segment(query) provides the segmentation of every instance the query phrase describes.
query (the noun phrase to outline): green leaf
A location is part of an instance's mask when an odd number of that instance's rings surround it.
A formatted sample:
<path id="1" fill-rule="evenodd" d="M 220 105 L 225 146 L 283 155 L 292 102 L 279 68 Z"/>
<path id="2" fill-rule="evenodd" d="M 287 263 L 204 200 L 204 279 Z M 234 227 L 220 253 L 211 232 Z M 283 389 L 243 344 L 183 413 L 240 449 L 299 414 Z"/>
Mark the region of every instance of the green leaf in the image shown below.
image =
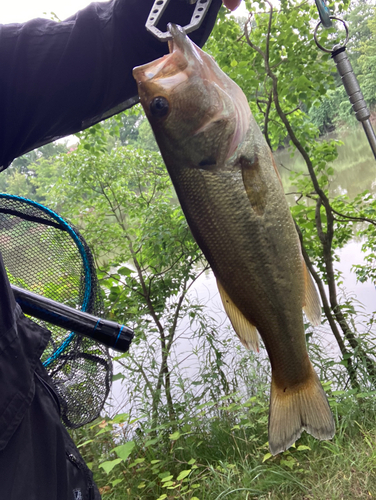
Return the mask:
<path id="1" fill-rule="evenodd" d="M 114 487 L 118 484 L 122 482 L 124 480 L 122 479 L 115 479 L 115 480 L 111 482 L 111 485 Z"/>
<path id="2" fill-rule="evenodd" d="M 147 440 L 144 445 L 146 447 L 156 444 L 160 439 L 161 438 L 154 438 L 156 439 Z M 153 461 L 150 463 L 156 463 L 160 461 L 158 460 L 157 461 Z"/>
<path id="3" fill-rule="evenodd" d="M 129 456 L 133 449 L 134 449 L 135 445 L 134 441 L 130 441 L 125 444 L 117 447 L 110 451 L 114 451 L 118 456 L 121 460 L 125 461 Z"/>
<path id="4" fill-rule="evenodd" d="M 173 475 L 169 475 L 161 479 L 162 482 L 170 481 L 173 477 Z"/>
<path id="5" fill-rule="evenodd" d="M 128 420 L 129 416 L 129 414 L 127 413 L 120 413 L 122 414 L 117 414 L 111 421 L 111 422 L 116 424 L 118 423 L 122 423 Z"/>
<path id="6" fill-rule="evenodd" d="M 163 488 L 167 488 L 175 485 L 176 484 L 172 481 L 166 481 L 168 482 L 164 482 L 162 486 Z"/>
<path id="7" fill-rule="evenodd" d="M 112 429 L 111 427 L 107 426 L 104 428 L 100 429 L 100 431 L 98 431 L 95 435 L 95 437 L 100 436 L 102 434 L 110 432 Z"/>
<path id="8" fill-rule="evenodd" d="M 121 275 L 126 276 L 132 275 L 130 274 L 134 271 L 133 270 L 127 267 L 124 266 L 118 269 L 117 268 L 117 272 Z"/>
<path id="9" fill-rule="evenodd" d="M 175 432 L 169 436 L 170 441 L 171 440 L 175 440 L 174 441 L 178 440 L 181 435 L 179 431 L 177 431 Z"/>
<path id="10" fill-rule="evenodd" d="M 300 445 L 297 447 L 297 451 L 310 450 L 312 449 L 308 446 L 304 445 Z"/>
<path id="11" fill-rule="evenodd" d="M 85 445 L 90 443 L 94 441 L 95 440 L 91 439 L 89 440 L 84 442 L 84 443 L 77 445 L 77 449 L 78 448 L 85 446 Z"/>
<path id="12" fill-rule="evenodd" d="M 139 458 L 135 460 L 135 461 L 128 465 L 129 468 L 134 467 L 134 466 L 142 463 L 145 462 L 145 458 Z"/>
<path id="13" fill-rule="evenodd" d="M 181 471 L 177 478 L 177 481 L 180 481 L 187 477 L 191 472 L 192 469 L 188 469 L 190 470 L 185 470 Z"/>
<path id="14" fill-rule="evenodd" d="M 272 454 L 270 453 L 266 453 L 263 458 L 262 463 L 263 463 L 272 457 Z"/>
<path id="15" fill-rule="evenodd" d="M 119 458 L 120 459 L 115 459 L 111 461 L 107 461 L 100 464 L 99 465 L 98 467 L 103 469 L 106 473 L 107 474 L 118 464 L 123 460 Z"/>
<path id="16" fill-rule="evenodd" d="M 294 469 L 293 468 L 296 463 L 295 460 L 286 460 L 282 459 L 280 462 L 281 465 L 284 465 L 290 468 L 290 469 Z"/>
<path id="17" fill-rule="evenodd" d="M 169 477 L 170 476 L 170 472 L 169 471 L 165 471 L 159 474 L 158 475 L 159 478 L 163 480 L 163 478 Z M 172 475 L 171 477 L 173 477 Z"/>

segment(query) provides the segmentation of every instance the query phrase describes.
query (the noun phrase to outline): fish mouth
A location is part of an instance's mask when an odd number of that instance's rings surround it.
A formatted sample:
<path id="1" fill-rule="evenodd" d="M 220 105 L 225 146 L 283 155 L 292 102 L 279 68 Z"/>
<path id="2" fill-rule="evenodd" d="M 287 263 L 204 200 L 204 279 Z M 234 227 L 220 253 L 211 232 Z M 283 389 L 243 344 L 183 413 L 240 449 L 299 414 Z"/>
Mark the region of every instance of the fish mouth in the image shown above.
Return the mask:
<path id="1" fill-rule="evenodd" d="M 167 28 L 171 35 L 171 39 L 168 40 L 168 47 L 171 54 L 174 50 L 175 46 L 179 47 L 183 52 L 187 44 L 190 45 L 187 41 L 187 36 L 182 27 L 176 24 L 170 23 L 168 23 Z"/>
<path id="2" fill-rule="evenodd" d="M 193 43 L 189 38 L 181 26 L 177 25 L 178 24 L 169 23 L 167 28 L 171 35 L 171 39 L 168 40 L 168 44 L 170 52 L 171 53 L 177 50 L 180 50 L 188 60 L 191 55 L 193 55 L 201 60 L 198 53 L 195 49 L 195 45 Z"/>
<path id="3" fill-rule="evenodd" d="M 161 58 L 141 66 L 133 68 L 133 75 L 137 82 L 141 91 L 143 84 L 157 82 L 166 86 L 166 92 L 170 89 L 172 85 L 178 83 L 176 80 L 185 80 L 188 75 L 183 76 L 188 67 L 192 65 L 192 61 L 201 61 L 200 54 L 182 28 L 178 25 L 170 23 L 167 25 L 172 38 L 168 41 L 169 53 Z"/>

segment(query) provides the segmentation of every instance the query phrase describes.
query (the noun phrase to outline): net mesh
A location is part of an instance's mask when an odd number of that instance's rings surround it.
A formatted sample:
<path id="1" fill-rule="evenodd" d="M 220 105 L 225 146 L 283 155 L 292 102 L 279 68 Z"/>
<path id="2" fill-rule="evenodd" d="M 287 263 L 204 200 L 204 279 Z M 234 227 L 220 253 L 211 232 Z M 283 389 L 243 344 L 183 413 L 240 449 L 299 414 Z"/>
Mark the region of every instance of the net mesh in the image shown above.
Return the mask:
<path id="1" fill-rule="evenodd" d="M 0 193 L 0 248 L 10 281 L 14 285 L 97 316 L 103 315 L 103 303 L 92 254 L 85 241 L 77 230 L 54 212 L 43 206 L 24 198 Z M 107 348 L 87 338 L 33 318 L 37 322 L 51 330 L 51 338 L 42 357 L 42 361 L 53 380 L 60 398 L 63 422 L 70 428 L 76 428 L 90 422 L 98 416 L 109 392 L 112 378 L 112 365 Z"/>

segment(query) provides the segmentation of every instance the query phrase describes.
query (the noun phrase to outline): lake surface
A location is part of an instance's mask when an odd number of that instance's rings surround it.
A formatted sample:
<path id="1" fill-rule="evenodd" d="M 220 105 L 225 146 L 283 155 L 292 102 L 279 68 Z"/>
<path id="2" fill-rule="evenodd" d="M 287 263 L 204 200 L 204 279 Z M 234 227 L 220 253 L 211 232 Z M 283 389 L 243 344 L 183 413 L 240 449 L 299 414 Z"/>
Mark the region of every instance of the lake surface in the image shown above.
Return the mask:
<path id="1" fill-rule="evenodd" d="M 358 194 L 366 190 L 376 195 L 376 162 L 362 127 L 360 127 L 355 130 L 334 133 L 327 136 L 330 139 L 337 139 L 342 141 L 344 145 L 338 146 L 338 158 L 334 161 L 332 165 L 335 171 L 334 175 L 330 178 L 330 197 L 341 195 L 347 195 L 351 200 Z M 276 161 L 285 189 L 287 195 L 291 189 L 290 171 L 301 172 L 307 173 L 307 168 L 300 154 L 297 151 L 292 159 L 289 150 L 285 149 L 274 154 Z"/>

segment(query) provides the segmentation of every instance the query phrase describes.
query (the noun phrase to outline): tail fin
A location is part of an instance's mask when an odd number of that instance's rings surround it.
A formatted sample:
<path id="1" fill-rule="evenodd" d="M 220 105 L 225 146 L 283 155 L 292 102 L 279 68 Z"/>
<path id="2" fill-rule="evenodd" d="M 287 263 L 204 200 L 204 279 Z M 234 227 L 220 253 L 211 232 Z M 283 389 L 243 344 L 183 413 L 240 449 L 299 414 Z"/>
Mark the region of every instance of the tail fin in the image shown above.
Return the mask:
<path id="1" fill-rule="evenodd" d="M 321 440 L 330 439 L 334 436 L 335 430 L 334 421 L 326 396 L 319 379 L 312 366 L 312 373 L 306 382 L 290 388 L 285 388 L 276 384 L 275 379 L 272 374 L 271 397 L 269 415 L 269 444 L 270 452 L 274 455 L 286 450 L 300 437 L 303 430 L 305 430 L 314 437 Z"/>

